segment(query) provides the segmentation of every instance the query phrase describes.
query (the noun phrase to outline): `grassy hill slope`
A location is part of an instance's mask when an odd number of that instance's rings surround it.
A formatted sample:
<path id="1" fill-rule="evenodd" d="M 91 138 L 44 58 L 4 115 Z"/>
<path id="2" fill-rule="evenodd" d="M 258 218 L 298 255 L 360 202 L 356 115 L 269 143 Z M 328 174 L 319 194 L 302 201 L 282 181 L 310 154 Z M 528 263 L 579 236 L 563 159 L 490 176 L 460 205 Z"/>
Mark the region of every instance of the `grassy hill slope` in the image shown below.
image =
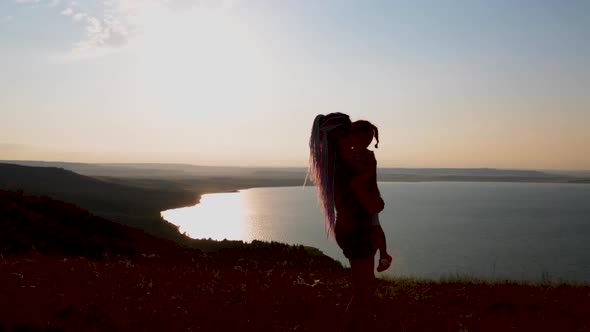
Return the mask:
<path id="1" fill-rule="evenodd" d="M 46 197 L 26 195 L 17 192 L 0 190 L 0 254 L 20 254 L 34 251 L 45 254 L 53 254 L 63 256 L 81 256 L 89 258 L 96 258 L 112 255 L 124 255 L 128 257 L 136 257 L 142 252 L 151 252 L 155 249 L 173 251 L 181 249 L 177 244 L 158 237 L 151 236 L 139 229 L 123 225 L 97 216 L 72 204 L 66 203 Z"/>

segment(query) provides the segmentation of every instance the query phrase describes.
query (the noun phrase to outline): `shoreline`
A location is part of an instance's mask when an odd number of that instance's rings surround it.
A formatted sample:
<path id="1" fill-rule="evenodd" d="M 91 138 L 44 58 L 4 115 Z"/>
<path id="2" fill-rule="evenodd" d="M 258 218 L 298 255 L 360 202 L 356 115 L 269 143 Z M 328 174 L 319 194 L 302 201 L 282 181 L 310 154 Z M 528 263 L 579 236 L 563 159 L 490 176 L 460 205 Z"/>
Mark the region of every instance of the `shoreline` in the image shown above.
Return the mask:
<path id="1" fill-rule="evenodd" d="M 218 240 L 210 238 L 194 238 L 181 231 L 179 226 L 164 218 L 163 212 L 171 210 L 194 207 L 201 204 L 201 198 L 205 195 L 232 193 L 238 193 L 244 190 L 260 188 L 284 188 L 299 187 L 299 185 L 294 185 L 290 183 L 280 184 L 282 183 L 274 183 L 271 185 L 261 185 L 239 186 L 232 188 L 228 188 L 221 190 L 213 190 L 201 191 L 195 195 L 197 195 L 196 201 L 194 204 L 190 205 L 179 206 L 160 211 L 160 216 L 163 221 L 176 227 L 178 227 L 178 233 L 189 241 L 196 245 L 197 248 L 205 252 L 216 251 L 226 249 L 232 249 L 238 246 L 245 245 L 249 245 L 253 242 L 260 241 L 255 239 L 251 241 L 239 240 L 227 240 L 229 239 Z M 326 255 L 323 251 L 316 247 L 299 244 L 290 244 L 279 242 L 278 243 L 288 245 L 302 246 L 308 254 L 327 257 L 341 264 L 348 264 L 348 262 L 341 262 L 335 258 Z"/>

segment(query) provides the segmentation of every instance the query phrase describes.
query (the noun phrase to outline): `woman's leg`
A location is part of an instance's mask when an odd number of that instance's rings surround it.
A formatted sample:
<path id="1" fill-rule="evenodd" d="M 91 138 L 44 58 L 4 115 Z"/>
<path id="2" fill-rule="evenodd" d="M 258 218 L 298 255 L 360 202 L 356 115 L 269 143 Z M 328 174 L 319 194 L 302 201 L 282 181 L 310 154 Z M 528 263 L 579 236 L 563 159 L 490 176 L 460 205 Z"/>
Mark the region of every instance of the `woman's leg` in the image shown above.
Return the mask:
<path id="1" fill-rule="evenodd" d="M 349 323 L 351 324 L 353 328 L 360 328 L 364 325 L 369 324 L 372 319 L 372 312 L 373 298 L 376 287 L 376 281 L 374 273 L 374 256 L 360 259 L 350 259 L 353 294 L 346 311 Z"/>

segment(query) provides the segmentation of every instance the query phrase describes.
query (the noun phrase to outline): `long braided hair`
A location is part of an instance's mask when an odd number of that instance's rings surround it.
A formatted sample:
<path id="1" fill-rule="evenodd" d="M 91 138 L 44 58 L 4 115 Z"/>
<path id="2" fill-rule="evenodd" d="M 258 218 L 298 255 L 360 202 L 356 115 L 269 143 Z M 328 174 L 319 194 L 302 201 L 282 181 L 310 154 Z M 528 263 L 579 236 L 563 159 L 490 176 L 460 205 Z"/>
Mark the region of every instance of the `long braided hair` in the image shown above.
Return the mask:
<path id="1" fill-rule="evenodd" d="M 332 235 L 334 230 L 336 217 L 334 194 L 334 185 L 335 159 L 337 152 L 336 140 L 347 135 L 351 127 L 350 117 L 342 113 L 331 113 L 326 115 L 318 114 L 314 120 L 309 141 L 310 152 L 308 173 L 305 180 L 304 187 L 309 177 L 313 181 L 316 187 L 318 196 L 318 201 L 325 217 L 325 226 L 328 237 Z"/>

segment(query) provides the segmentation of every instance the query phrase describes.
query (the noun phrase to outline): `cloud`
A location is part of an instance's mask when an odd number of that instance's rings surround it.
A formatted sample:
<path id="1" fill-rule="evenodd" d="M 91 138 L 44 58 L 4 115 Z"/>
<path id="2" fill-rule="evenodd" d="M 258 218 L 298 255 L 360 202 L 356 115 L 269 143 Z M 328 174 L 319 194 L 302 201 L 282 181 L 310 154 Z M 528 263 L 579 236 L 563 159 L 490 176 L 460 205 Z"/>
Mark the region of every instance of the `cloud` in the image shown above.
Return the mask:
<path id="1" fill-rule="evenodd" d="M 83 19 L 87 17 L 87 14 L 85 13 L 80 12 L 73 15 L 73 17 L 74 21 L 78 22 L 83 20 Z"/>
<path id="2" fill-rule="evenodd" d="M 109 53 L 121 47 L 126 45 L 130 36 L 130 33 L 126 26 L 116 19 L 98 19 L 100 18 L 90 16 L 85 18 L 86 26 L 85 25 L 86 35 L 85 39 L 77 43 L 73 51 L 73 55 L 78 58 L 90 57 Z"/>
<path id="3" fill-rule="evenodd" d="M 74 13 L 73 9 L 68 7 L 69 8 L 67 8 L 62 11 L 61 12 L 62 15 L 67 16 L 72 16 Z"/>
<path id="4" fill-rule="evenodd" d="M 13 21 L 14 17 L 9 15 L 7 16 L 5 16 L 0 18 L 0 22 L 8 22 Z"/>
<path id="5" fill-rule="evenodd" d="M 145 29 L 145 21 L 154 21 L 153 18 L 163 11 L 188 11 L 200 8 L 207 9 L 231 9 L 239 0 L 105 0 L 97 1 L 99 7 L 93 7 L 91 11 L 75 0 L 13 0 L 19 3 L 37 6 L 44 5 L 51 7 L 58 7 L 63 6 L 60 14 L 71 18 L 75 22 L 84 24 L 85 36 L 80 40 L 76 42 L 66 57 L 70 59 L 93 57 L 111 53 L 125 47 L 136 37 L 142 34 Z"/>

